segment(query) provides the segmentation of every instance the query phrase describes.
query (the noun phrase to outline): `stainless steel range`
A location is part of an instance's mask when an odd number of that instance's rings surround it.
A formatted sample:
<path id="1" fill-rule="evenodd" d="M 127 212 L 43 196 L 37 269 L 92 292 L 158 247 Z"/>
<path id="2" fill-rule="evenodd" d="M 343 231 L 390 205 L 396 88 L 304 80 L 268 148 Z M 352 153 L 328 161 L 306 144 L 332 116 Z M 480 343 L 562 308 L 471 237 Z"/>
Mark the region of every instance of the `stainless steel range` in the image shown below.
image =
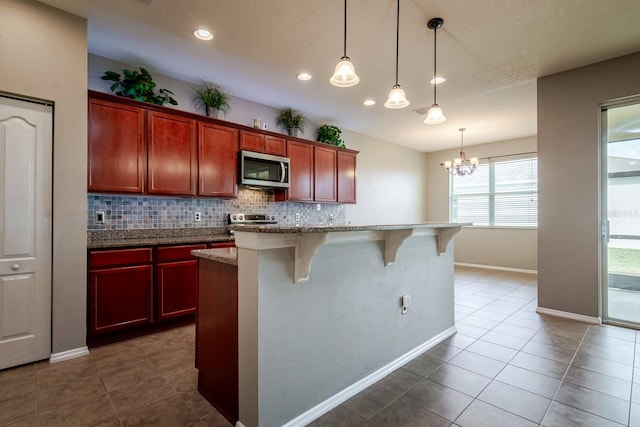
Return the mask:
<path id="1" fill-rule="evenodd" d="M 260 214 L 230 213 L 232 214 L 228 214 L 228 224 L 233 225 L 243 224 L 260 225 L 277 224 L 276 218 L 274 215 Z"/>

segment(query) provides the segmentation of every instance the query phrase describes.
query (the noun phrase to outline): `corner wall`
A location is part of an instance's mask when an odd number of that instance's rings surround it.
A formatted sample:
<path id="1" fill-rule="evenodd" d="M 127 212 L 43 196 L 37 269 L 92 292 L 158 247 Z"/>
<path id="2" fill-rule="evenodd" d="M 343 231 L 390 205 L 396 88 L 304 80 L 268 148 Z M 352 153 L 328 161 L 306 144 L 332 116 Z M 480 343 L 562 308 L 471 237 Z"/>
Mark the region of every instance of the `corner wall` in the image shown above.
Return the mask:
<path id="1" fill-rule="evenodd" d="M 454 257 L 455 262 L 497 267 L 527 270 L 537 270 L 537 229 L 498 228 L 480 227 L 465 227 L 455 236 Z M 432 221 L 449 221 L 449 176 L 440 164 L 447 159 L 458 157 L 459 149 L 451 149 L 426 154 L 426 180 L 429 184 L 426 203 L 427 207 L 427 220 Z M 465 150 L 469 157 L 484 157 L 523 153 L 536 151 L 537 140 L 535 136 L 471 146 L 466 146 Z"/>
<path id="2" fill-rule="evenodd" d="M 87 45 L 86 20 L 34 1 L 14 0 L 3 0 L 0 5 L 0 90 L 26 96 L 54 101 L 53 216 L 52 338 L 52 354 L 86 346 L 86 217 L 87 111 Z"/>
<path id="3" fill-rule="evenodd" d="M 599 194 L 600 176 L 599 117 L 600 103 L 633 95 L 640 94 L 640 80 L 637 75 L 640 68 L 640 52 L 538 79 L 538 147 L 539 165 L 538 302 L 541 307 L 595 317 L 599 316 L 600 250 L 600 217 Z"/>

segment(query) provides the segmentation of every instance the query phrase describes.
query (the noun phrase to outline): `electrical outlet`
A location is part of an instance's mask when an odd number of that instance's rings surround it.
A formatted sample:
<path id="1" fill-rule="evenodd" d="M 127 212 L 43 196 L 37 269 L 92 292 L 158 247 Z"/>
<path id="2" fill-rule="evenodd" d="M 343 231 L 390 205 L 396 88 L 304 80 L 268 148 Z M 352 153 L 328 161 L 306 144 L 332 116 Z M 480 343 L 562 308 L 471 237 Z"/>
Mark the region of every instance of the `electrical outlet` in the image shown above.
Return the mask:
<path id="1" fill-rule="evenodd" d="M 317 211 L 321 211 L 321 204 L 317 204 Z"/>
<path id="2" fill-rule="evenodd" d="M 329 214 L 329 224 L 332 225 L 333 225 L 333 221 L 334 217 L 333 214 Z"/>
<path id="3" fill-rule="evenodd" d="M 401 301 L 402 315 L 406 314 L 410 305 L 411 298 L 410 295 L 404 295 L 401 297 Z"/>
<path id="4" fill-rule="evenodd" d="M 197 211 L 196 211 L 194 215 L 194 219 L 196 222 L 200 222 L 201 220 L 201 212 Z"/>
<path id="5" fill-rule="evenodd" d="M 295 213 L 295 221 L 298 222 L 300 221 L 300 213 Z"/>
<path id="6" fill-rule="evenodd" d="M 103 224 L 105 223 L 105 212 L 103 211 L 96 211 L 96 223 Z"/>

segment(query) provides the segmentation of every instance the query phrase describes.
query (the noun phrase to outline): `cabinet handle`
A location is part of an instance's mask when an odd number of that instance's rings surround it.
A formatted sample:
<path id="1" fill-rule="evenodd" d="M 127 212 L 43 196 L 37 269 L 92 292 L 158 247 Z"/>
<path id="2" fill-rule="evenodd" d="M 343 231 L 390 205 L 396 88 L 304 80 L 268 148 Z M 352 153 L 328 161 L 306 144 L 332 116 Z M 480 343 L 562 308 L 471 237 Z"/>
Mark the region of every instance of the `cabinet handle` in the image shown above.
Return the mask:
<path id="1" fill-rule="evenodd" d="M 15 271 L 19 270 L 20 269 L 20 265 L 18 264 L 13 264 L 11 267 L 12 270 Z"/>

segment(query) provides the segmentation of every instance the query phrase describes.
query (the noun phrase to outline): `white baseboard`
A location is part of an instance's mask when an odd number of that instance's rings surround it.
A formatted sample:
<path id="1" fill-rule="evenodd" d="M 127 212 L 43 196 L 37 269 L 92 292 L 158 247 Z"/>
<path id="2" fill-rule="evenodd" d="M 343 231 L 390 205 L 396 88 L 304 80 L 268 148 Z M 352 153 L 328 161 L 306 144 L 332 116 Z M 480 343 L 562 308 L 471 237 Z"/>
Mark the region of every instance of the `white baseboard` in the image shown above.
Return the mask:
<path id="1" fill-rule="evenodd" d="M 415 358 L 452 335 L 456 333 L 456 328 L 453 326 L 434 337 L 388 364 L 322 402 L 285 424 L 283 427 L 303 427 L 328 412 L 355 395 L 372 385 L 392 372 Z M 241 422 L 237 422 L 236 427 L 242 426 Z"/>
<path id="2" fill-rule="evenodd" d="M 600 317 L 595 317 L 589 316 L 568 312 L 541 307 L 536 308 L 536 313 L 559 317 L 574 320 L 592 324 L 596 324 L 600 325 L 602 322 Z"/>
<path id="3" fill-rule="evenodd" d="M 454 266 L 470 267 L 484 269 L 496 270 L 516 272 L 532 274 L 538 274 L 538 270 L 532 270 L 515 268 L 496 266 L 491 265 L 475 264 L 468 263 L 454 262 Z"/>
<path id="4" fill-rule="evenodd" d="M 55 363 L 66 360 L 90 354 L 89 353 L 88 347 L 84 346 L 84 347 L 74 349 L 58 353 L 52 354 L 49 359 L 49 363 Z"/>

